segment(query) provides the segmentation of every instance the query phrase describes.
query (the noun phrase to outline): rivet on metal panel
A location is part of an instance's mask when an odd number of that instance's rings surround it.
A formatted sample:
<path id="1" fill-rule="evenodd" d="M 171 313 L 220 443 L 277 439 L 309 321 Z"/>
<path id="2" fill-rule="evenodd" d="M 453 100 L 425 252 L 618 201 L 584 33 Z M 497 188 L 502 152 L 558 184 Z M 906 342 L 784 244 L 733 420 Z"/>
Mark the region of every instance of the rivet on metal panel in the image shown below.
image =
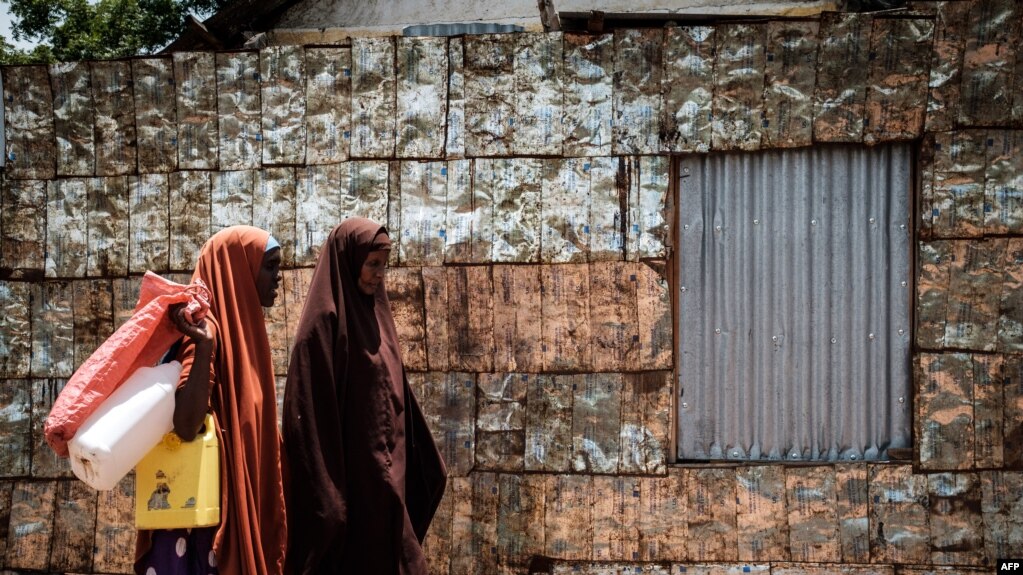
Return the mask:
<path id="1" fill-rule="evenodd" d="M 721 329 L 720 328 L 716 328 L 715 331 L 716 334 L 720 334 L 721 333 Z"/>
<path id="2" fill-rule="evenodd" d="M 683 226 L 684 230 L 688 230 L 690 226 L 687 224 Z"/>
<path id="3" fill-rule="evenodd" d="M 776 336 L 772 336 L 772 341 L 776 342 L 778 341 L 778 337 Z"/>
<path id="4" fill-rule="evenodd" d="M 905 399 L 904 397 L 900 397 L 899 396 L 898 401 L 900 404 L 905 403 Z"/>
<path id="5" fill-rule="evenodd" d="M 715 231 L 720 232 L 722 231 L 722 226 L 719 225 L 715 227 Z"/>
<path id="6" fill-rule="evenodd" d="M 760 222 L 759 219 L 754 219 L 753 222 L 754 225 L 759 225 Z"/>
<path id="7" fill-rule="evenodd" d="M 799 453 L 795 452 L 794 451 L 791 455 L 791 458 L 795 459 L 799 458 Z"/>
<path id="8" fill-rule="evenodd" d="M 689 407 L 688 403 L 683 401 L 682 406 L 684 409 L 688 409 Z"/>
<path id="9" fill-rule="evenodd" d="M 874 224 L 876 221 L 874 217 L 870 217 L 869 219 L 869 223 L 872 224 Z"/>
<path id="10" fill-rule="evenodd" d="M 898 331 L 899 336 L 900 335 L 904 335 L 905 331 L 905 330 L 900 328 Z"/>
<path id="11" fill-rule="evenodd" d="M 902 281 L 901 284 L 902 287 L 906 287 L 908 286 L 908 282 L 906 281 Z"/>
<path id="12" fill-rule="evenodd" d="M 904 230 L 908 227 L 904 224 L 901 224 L 899 228 Z"/>
<path id="13" fill-rule="evenodd" d="M 811 221 L 811 225 L 814 226 L 818 225 L 817 224 L 817 220 L 816 219 L 812 219 Z"/>
<path id="14" fill-rule="evenodd" d="M 870 340 L 874 340 L 875 338 L 875 334 L 869 332 L 868 337 Z"/>
<path id="15" fill-rule="evenodd" d="M 681 292 L 686 292 L 687 290 L 688 289 L 684 286 L 681 286 L 680 289 Z"/>
<path id="16" fill-rule="evenodd" d="M 733 451 L 732 456 L 737 458 L 738 456 L 739 458 L 739 452 L 735 451 Z"/>
<path id="17" fill-rule="evenodd" d="M 851 460 L 856 460 L 857 458 L 858 457 L 854 454 L 851 454 L 850 457 Z"/>
<path id="18" fill-rule="evenodd" d="M 833 344 L 837 343 L 837 338 L 833 338 L 835 337 L 831 338 L 831 343 Z"/>
<path id="19" fill-rule="evenodd" d="M 685 174 L 689 174 L 690 172 L 690 168 L 686 167 L 683 167 L 682 169 L 682 173 Z"/>

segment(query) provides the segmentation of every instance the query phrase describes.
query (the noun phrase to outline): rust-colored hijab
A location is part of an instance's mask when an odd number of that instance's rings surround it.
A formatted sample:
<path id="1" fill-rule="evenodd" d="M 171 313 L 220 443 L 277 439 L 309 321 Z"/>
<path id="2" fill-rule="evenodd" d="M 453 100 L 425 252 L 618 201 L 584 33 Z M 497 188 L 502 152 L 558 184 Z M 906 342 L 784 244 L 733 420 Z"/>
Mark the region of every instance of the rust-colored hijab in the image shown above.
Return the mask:
<path id="1" fill-rule="evenodd" d="M 282 573 L 287 537 L 281 465 L 281 444 L 276 415 L 275 383 L 269 343 L 256 283 L 269 237 L 268 232 L 251 226 L 233 226 L 216 233 L 202 246 L 193 278 L 201 278 L 210 289 L 212 296 L 208 319 L 213 321 L 217 330 L 215 366 L 216 380 L 211 390 L 211 406 L 219 424 L 222 468 L 221 521 L 214 543 L 219 572 L 225 575 L 271 575 Z"/>

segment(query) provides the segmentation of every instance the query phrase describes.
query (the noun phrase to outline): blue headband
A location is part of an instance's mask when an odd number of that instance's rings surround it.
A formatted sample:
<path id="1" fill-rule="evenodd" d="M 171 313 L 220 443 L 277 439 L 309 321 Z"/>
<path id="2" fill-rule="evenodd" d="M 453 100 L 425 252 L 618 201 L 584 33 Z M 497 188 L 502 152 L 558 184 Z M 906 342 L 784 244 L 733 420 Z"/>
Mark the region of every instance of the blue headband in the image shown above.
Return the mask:
<path id="1" fill-rule="evenodd" d="M 268 238 L 266 247 L 264 252 L 268 252 L 273 249 L 281 247 L 279 243 L 271 234 Z"/>

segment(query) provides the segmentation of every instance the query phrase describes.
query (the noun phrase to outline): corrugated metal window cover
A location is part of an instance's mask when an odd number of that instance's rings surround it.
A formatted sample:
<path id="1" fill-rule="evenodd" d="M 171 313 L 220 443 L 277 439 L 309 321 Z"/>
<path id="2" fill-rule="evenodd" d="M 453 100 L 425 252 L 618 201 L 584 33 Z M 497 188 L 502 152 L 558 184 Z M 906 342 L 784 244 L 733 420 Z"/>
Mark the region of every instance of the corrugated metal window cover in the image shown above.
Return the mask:
<path id="1" fill-rule="evenodd" d="M 910 446 L 911 238 L 910 211 L 912 151 L 908 144 L 873 147 L 837 146 L 682 157 L 676 174 L 679 179 L 679 368 L 678 457 L 683 460 L 786 460 L 791 461 L 884 460 L 889 448 Z"/>

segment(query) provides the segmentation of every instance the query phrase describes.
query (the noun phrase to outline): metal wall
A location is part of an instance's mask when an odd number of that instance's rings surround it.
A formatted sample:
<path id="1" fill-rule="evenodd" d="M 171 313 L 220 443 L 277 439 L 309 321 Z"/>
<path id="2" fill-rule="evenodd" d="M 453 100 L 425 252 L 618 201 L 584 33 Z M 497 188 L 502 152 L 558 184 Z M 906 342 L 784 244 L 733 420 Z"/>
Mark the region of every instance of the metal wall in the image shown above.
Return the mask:
<path id="1" fill-rule="evenodd" d="M 680 345 L 679 456 L 683 459 L 885 460 L 888 447 L 906 447 L 911 441 L 910 361 L 912 276 L 910 211 L 912 151 L 907 145 L 873 147 L 821 146 L 785 151 L 683 157 L 679 166 Z"/>

